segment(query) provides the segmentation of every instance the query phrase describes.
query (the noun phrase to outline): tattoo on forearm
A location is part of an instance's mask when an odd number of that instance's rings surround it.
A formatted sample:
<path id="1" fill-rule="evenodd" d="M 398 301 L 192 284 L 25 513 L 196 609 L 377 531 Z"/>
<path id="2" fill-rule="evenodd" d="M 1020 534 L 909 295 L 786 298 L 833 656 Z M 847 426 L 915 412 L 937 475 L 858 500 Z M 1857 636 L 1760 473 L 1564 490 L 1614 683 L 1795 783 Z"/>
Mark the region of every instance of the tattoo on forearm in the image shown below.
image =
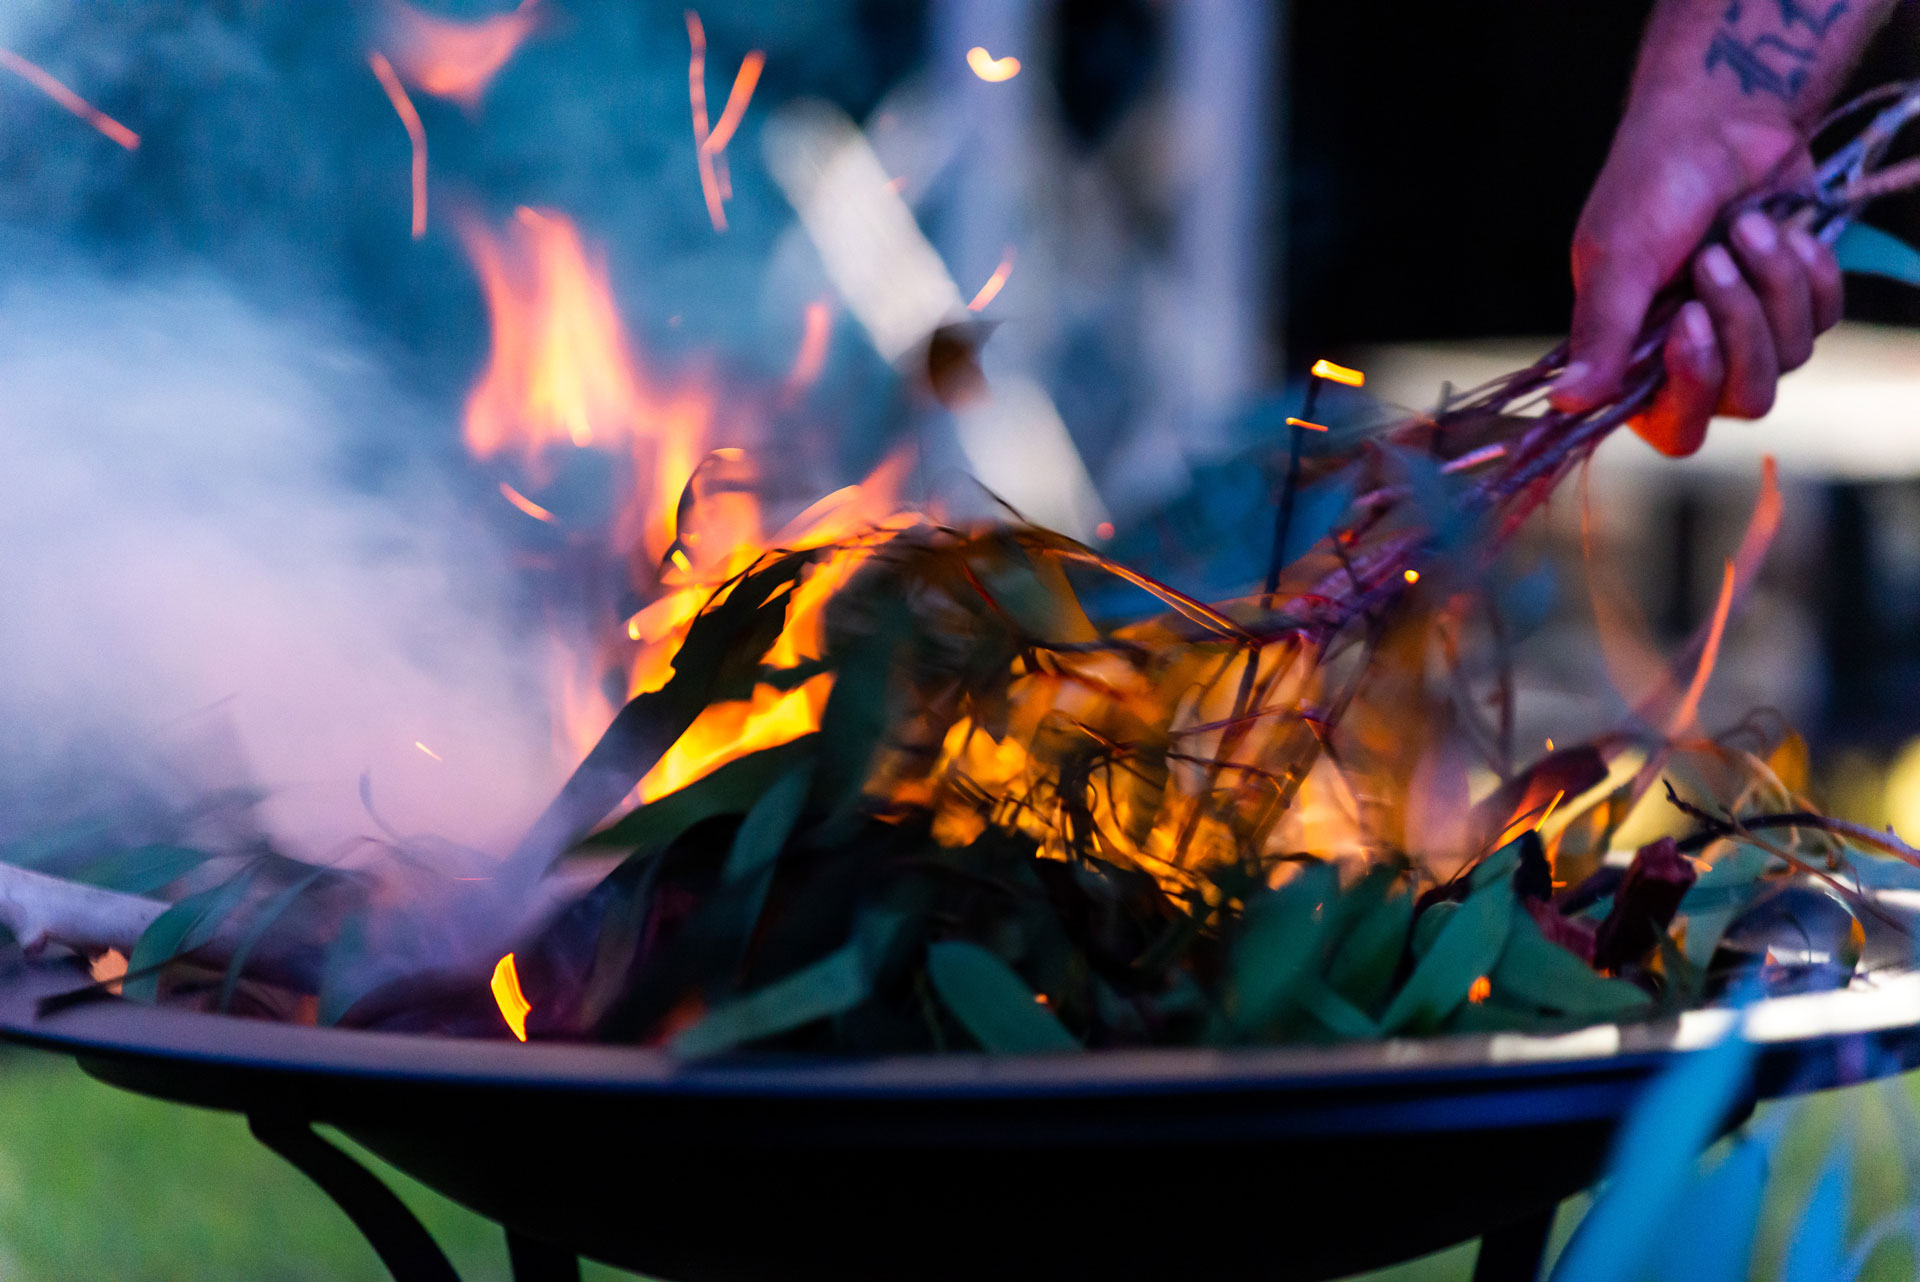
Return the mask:
<path id="1" fill-rule="evenodd" d="M 1706 54 L 1705 68 L 1710 74 L 1723 65 L 1733 71 L 1744 94 L 1763 93 L 1789 101 L 1801 90 L 1817 61 L 1822 40 L 1849 8 L 1850 0 L 1771 0 L 1771 7 L 1778 12 L 1778 25 L 1770 24 L 1763 12 L 1749 13 L 1749 0 L 1730 0 Z"/>

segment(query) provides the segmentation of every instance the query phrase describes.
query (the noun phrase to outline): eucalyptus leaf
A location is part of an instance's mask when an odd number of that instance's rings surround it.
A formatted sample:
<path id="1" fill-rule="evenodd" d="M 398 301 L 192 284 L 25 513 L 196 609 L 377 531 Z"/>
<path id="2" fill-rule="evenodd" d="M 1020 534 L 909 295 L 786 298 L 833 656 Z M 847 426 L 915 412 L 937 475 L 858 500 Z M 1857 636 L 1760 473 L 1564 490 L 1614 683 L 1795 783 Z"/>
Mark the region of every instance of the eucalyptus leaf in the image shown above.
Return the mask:
<path id="1" fill-rule="evenodd" d="M 244 899 L 253 879 L 254 865 L 249 864 L 230 878 L 217 885 L 176 902 L 159 915 L 140 935 L 127 962 L 130 977 L 123 986 L 123 995 L 131 1000 L 152 1002 L 158 999 L 158 968 L 205 945 Z"/>
<path id="2" fill-rule="evenodd" d="M 1548 939 L 1525 911 L 1514 912 L 1506 946 L 1489 975 L 1494 1000 L 1596 1020 L 1626 1019 L 1646 1014 L 1653 1005 L 1648 993 L 1628 981 L 1602 976 L 1568 950 Z"/>
<path id="3" fill-rule="evenodd" d="M 1848 225 L 1832 248 L 1843 272 L 1878 276 L 1914 286 L 1920 286 L 1920 253 L 1901 239 L 1879 229 L 1857 221 Z"/>
<path id="4" fill-rule="evenodd" d="M 596 848 L 617 847 L 630 849 L 635 858 L 647 858 L 671 846 L 678 837 L 701 822 L 724 815 L 745 814 L 774 782 L 815 749 L 818 738 L 811 734 L 728 761 L 700 778 L 637 809 L 583 841 L 583 845 Z"/>
<path id="5" fill-rule="evenodd" d="M 736 832 L 722 871 L 723 881 L 742 890 L 740 945 L 742 953 L 751 938 L 773 880 L 774 868 L 800 818 L 811 787 L 813 768 L 811 760 L 803 760 L 777 779 L 752 807 Z"/>
<path id="6" fill-rule="evenodd" d="M 183 846 L 154 844 L 116 852 L 85 861 L 68 874 L 75 880 L 131 894 L 151 894 L 192 871 L 211 857 L 207 852 Z"/>
<path id="7" fill-rule="evenodd" d="M 984 1050 L 1000 1053 L 1040 1053 L 1080 1049 L 1080 1043 L 1036 997 L 1035 993 L 1004 961 L 986 949 L 970 942 L 954 940 L 934 943 L 927 949 L 927 974 L 941 1002 Z"/>
<path id="8" fill-rule="evenodd" d="M 1337 946 L 1326 970 L 1326 981 L 1342 998 L 1364 1010 L 1376 1010 L 1385 996 L 1402 959 L 1412 921 L 1414 897 L 1409 886 L 1396 880 L 1384 896 L 1360 915 Z"/>
<path id="9" fill-rule="evenodd" d="M 261 905 L 247 931 L 241 938 L 228 963 L 217 1000 L 217 1010 L 226 1011 L 254 950 L 269 931 L 305 892 L 327 872 L 323 867 L 315 869 L 279 891 Z"/>
<path id="10" fill-rule="evenodd" d="M 1493 885 L 1470 895 L 1449 915 L 1404 985 L 1389 1004 L 1379 1023 L 1386 1033 L 1431 1031 L 1466 1000 L 1475 980 L 1490 973 L 1507 943 L 1518 910 L 1510 882 L 1498 878 Z"/>
<path id="11" fill-rule="evenodd" d="M 1230 955 L 1225 983 L 1226 1016 L 1232 1033 L 1239 1038 L 1257 1037 L 1299 998 L 1298 987 L 1318 957 L 1330 906 L 1340 893 L 1337 873 L 1331 864 L 1314 863 L 1277 890 L 1263 892 L 1250 900 L 1243 917 L 1243 927 Z"/>

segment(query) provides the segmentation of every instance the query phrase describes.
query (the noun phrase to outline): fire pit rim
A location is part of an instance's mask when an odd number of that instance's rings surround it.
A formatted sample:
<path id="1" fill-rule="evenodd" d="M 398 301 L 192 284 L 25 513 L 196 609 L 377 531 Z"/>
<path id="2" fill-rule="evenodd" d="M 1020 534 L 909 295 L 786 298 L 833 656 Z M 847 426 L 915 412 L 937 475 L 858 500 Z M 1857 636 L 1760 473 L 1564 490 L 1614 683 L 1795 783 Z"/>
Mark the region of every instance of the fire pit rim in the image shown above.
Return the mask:
<path id="1" fill-rule="evenodd" d="M 478 1087 L 542 1085 L 571 1091 L 737 1098 L 1077 1097 L 1291 1090 L 1557 1076 L 1585 1071 L 1615 1072 L 1705 1047 L 1726 1035 L 1739 1015 L 1728 1008 L 1708 1008 L 1639 1024 L 1600 1024 L 1562 1034 L 1463 1034 L 1322 1046 L 1126 1049 L 1043 1055 L 1005 1055 L 965 1052 L 863 1058 L 782 1054 L 739 1055 L 710 1061 L 685 1061 L 657 1048 L 493 1040 L 306 1026 L 109 1001 L 38 1015 L 38 1000 L 76 985 L 76 972 L 67 966 L 33 965 L 0 984 L 0 1038 L 79 1056 L 164 1057 L 181 1062 L 341 1078 L 416 1079 Z M 1920 969 L 1859 979 L 1846 990 L 1765 999 L 1748 1008 L 1744 1031 L 1763 1051 L 1893 1032 L 1920 1024 Z"/>

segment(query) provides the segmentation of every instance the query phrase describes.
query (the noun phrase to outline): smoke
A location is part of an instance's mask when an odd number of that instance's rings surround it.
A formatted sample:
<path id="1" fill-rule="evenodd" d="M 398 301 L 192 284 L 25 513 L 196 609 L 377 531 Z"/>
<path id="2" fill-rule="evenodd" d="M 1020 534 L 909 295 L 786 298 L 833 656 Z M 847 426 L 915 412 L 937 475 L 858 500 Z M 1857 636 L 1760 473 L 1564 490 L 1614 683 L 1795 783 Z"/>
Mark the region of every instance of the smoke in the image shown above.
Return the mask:
<path id="1" fill-rule="evenodd" d="M 516 629 L 507 551 L 479 523 L 483 509 L 401 442 L 454 436 L 452 423 L 435 430 L 367 356 L 327 320 L 262 312 L 210 278 L 105 279 L 70 271 L 0 290 L 0 798 L 0 838 L 31 832 L 68 794 L 163 766 L 189 790 L 236 766 L 200 758 L 216 724 L 266 798 L 262 814 L 272 836 L 293 853 L 320 855 L 376 828 L 360 801 L 358 780 L 367 771 L 382 819 L 393 827 L 503 850 L 558 783 L 542 691 L 544 660 L 527 628 Z"/>

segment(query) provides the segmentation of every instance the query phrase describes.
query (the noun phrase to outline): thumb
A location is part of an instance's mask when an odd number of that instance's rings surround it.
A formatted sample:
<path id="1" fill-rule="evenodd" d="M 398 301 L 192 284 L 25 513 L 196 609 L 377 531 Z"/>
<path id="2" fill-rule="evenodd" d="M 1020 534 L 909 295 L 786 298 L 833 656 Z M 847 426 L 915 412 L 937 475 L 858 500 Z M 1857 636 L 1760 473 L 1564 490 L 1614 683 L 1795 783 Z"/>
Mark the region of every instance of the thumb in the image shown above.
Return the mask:
<path id="1" fill-rule="evenodd" d="M 1642 255 L 1622 255 L 1604 249 L 1583 261 L 1576 259 L 1576 298 L 1571 327 L 1568 364 L 1549 397 L 1555 409 L 1579 413 L 1593 408 L 1617 392 L 1649 308 L 1664 276 L 1657 265 Z"/>

